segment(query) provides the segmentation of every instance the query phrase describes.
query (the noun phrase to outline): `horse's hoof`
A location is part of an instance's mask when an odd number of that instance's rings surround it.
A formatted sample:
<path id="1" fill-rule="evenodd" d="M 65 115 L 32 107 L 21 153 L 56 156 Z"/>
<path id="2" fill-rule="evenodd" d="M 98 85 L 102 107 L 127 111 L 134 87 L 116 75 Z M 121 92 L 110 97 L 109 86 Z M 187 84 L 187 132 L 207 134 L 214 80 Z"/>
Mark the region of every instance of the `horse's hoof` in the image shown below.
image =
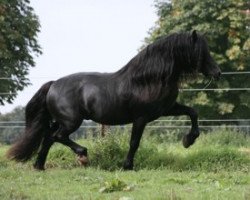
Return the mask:
<path id="1" fill-rule="evenodd" d="M 44 171 L 45 169 L 45 167 L 40 165 L 36 163 L 33 165 L 33 166 L 35 170 L 40 171 Z"/>
<path id="2" fill-rule="evenodd" d="M 133 169 L 133 167 L 128 166 L 130 167 L 127 166 L 123 166 L 123 170 L 126 171 L 132 171 Z"/>
<path id="3" fill-rule="evenodd" d="M 190 144 L 188 140 L 188 135 L 184 135 L 182 141 L 184 147 L 187 148 L 191 145 Z"/>
<path id="4" fill-rule="evenodd" d="M 82 155 L 79 155 L 77 156 L 78 162 L 81 166 L 87 166 L 89 162 L 88 158 L 86 156 Z"/>
<path id="5" fill-rule="evenodd" d="M 198 136 L 197 137 L 193 135 L 187 134 L 188 135 L 184 135 L 182 141 L 183 145 L 185 148 L 189 148 L 193 143 L 194 145 L 195 140 Z"/>
<path id="6" fill-rule="evenodd" d="M 132 164 L 125 162 L 123 166 L 123 170 L 126 171 L 133 170 L 133 164 Z"/>
<path id="7" fill-rule="evenodd" d="M 182 139 L 182 143 L 185 148 L 187 148 L 191 146 L 193 144 L 194 144 L 195 139 L 189 135 L 184 135 L 184 137 Z"/>

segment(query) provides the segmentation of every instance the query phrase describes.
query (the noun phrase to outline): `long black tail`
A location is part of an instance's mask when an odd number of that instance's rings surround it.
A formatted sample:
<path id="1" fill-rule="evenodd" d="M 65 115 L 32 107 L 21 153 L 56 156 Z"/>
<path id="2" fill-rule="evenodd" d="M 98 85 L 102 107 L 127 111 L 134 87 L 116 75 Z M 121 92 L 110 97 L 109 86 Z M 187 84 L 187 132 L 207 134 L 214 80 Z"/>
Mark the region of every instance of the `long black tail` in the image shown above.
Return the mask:
<path id="1" fill-rule="evenodd" d="M 7 155 L 8 158 L 11 159 L 24 162 L 28 160 L 37 152 L 45 134 L 45 133 L 49 131 L 49 125 L 51 117 L 47 109 L 46 102 L 46 97 L 49 89 L 53 81 L 51 81 L 44 84 L 37 92 L 28 103 L 26 107 L 25 113 L 26 121 L 26 125 L 24 134 L 20 137 L 14 145 L 8 150 Z"/>

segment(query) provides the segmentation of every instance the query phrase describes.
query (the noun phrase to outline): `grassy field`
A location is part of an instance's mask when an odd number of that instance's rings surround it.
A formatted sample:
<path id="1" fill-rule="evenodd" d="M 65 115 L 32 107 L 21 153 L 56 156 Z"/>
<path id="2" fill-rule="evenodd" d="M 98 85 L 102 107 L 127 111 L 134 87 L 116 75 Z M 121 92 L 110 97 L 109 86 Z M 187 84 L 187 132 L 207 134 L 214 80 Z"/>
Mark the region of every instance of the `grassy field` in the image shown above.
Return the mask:
<path id="1" fill-rule="evenodd" d="M 194 146 L 189 149 L 184 149 L 179 141 L 166 141 L 165 136 L 148 136 L 144 137 L 135 161 L 135 171 L 125 172 L 121 170 L 122 161 L 128 148 L 128 139 L 127 135 L 110 135 L 103 139 L 97 138 L 79 141 L 84 144 L 89 148 L 89 155 L 91 162 L 89 167 L 85 168 L 78 166 L 75 157 L 71 151 L 60 145 L 55 145 L 52 149 L 49 156 L 45 172 L 39 172 L 32 169 L 32 161 L 25 164 L 18 164 L 7 160 L 4 156 L 8 146 L 0 146 L 0 199 L 117 199 L 125 200 L 140 199 L 231 199 L 250 199 L 250 140 L 249 136 L 234 132 L 223 131 L 207 135 L 202 135 Z"/>

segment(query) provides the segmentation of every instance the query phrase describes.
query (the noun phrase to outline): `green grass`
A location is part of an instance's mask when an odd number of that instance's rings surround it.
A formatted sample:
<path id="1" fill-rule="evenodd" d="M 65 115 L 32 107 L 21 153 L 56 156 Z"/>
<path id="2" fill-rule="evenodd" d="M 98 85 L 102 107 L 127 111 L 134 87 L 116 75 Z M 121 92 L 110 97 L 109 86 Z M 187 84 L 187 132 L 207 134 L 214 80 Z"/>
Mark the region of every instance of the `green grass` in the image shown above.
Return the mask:
<path id="1" fill-rule="evenodd" d="M 47 169 L 45 172 L 37 172 L 32 167 L 32 162 L 21 164 L 6 160 L 4 156 L 8 146 L 0 146 L 0 199 L 85 199 L 119 199 L 123 200 L 136 199 L 169 199 L 173 200 L 182 199 L 234 199 L 241 200 L 250 199 L 250 155 L 249 151 L 250 147 L 249 136 L 239 133 L 224 131 L 215 133 L 202 135 L 190 149 L 186 149 L 182 147 L 181 142 L 166 141 L 164 137 L 154 136 L 148 136 L 144 137 L 135 160 L 135 167 L 136 171 L 125 172 L 121 170 L 122 163 L 127 151 L 128 145 L 128 136 L 123 134 L 109 135 L 105 139 L 97 138 L 91 138 L 87 140 L 82 140 L 79 142 L 89 148 L 89 155 L 91 162 L 90 167 L 85 168 L 81 167 L 77 164 L 75 155 L 69 150 L 61 145 L 56 145 L 52 148 L 48 158 Z"/>
<path id="2" fill-rule="evenodd" d="M 50 169 L 45 172 L 37 172 L 31 169 L 18 166 L 4 169 L 0 171 L 1 182 L 0 183 L 0 198 L 3 199 L 80 199 L 119 199 L 122 197 L 129 197 L 132 199 L 218 199 L 250 199 L 250 185 L 249 174 L 242 172 L 219 172 L 221 173 L 188 171 L 182 172 L 175 172 L 167 170 L 142 170 L 135 172 L 127 172 L 119 171 L 111 172 L 90 168 L 85 169 L 79 168 L 75 168 L 70 170 L 60 169 Z M 103 191 L 103 188 L 109 190 Z M 118 179 L 122 184 L 117 181 Z"/>

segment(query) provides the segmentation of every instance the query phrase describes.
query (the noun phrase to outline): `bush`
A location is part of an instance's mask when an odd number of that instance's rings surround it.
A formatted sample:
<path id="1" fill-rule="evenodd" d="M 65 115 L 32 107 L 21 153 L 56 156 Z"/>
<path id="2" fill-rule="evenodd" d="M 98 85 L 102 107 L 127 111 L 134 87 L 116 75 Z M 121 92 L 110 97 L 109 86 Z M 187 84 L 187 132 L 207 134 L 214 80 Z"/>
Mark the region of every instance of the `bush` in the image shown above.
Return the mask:
<path id="1" fill-rule="evenodd" d="M 94 138 L 94 140 L 89 148 L 89 157 L 91 166 L 94 166 L 102 169 L 109 170 L 115 170 L 121 168 L 123 164 L 126 153 L 128 149 L 128 143 L 129 139 L 128 136 L 129 135 L 116 133 L 117 134 L 112 134 L 108 133 L 105 138 Z"/>
<path id="2" fill-rule="evenodd" d="M 126 132 L 122 134 L 119 132 L 114 133 L 110 133 L 104 138 L 94 138 L 93 142 L 89 149 L 89 155 L 91 163 L 90 162 L 91 166 L 97 167 L 106 170 L 118 170 L 122 168 L 124 160 L 126 156 L 129 149 L 130 134 Z M 157 146 L 158 146 L 157 140 L 153 137 L 147 136 L 141 141 L 141 144 L 135 157 L 135 161 L 134 161 L 136 169 L 150 168 L 155 169 L 162 165 L 161 160 L 156 161 L 155 158 L 159 154 Z"/>

